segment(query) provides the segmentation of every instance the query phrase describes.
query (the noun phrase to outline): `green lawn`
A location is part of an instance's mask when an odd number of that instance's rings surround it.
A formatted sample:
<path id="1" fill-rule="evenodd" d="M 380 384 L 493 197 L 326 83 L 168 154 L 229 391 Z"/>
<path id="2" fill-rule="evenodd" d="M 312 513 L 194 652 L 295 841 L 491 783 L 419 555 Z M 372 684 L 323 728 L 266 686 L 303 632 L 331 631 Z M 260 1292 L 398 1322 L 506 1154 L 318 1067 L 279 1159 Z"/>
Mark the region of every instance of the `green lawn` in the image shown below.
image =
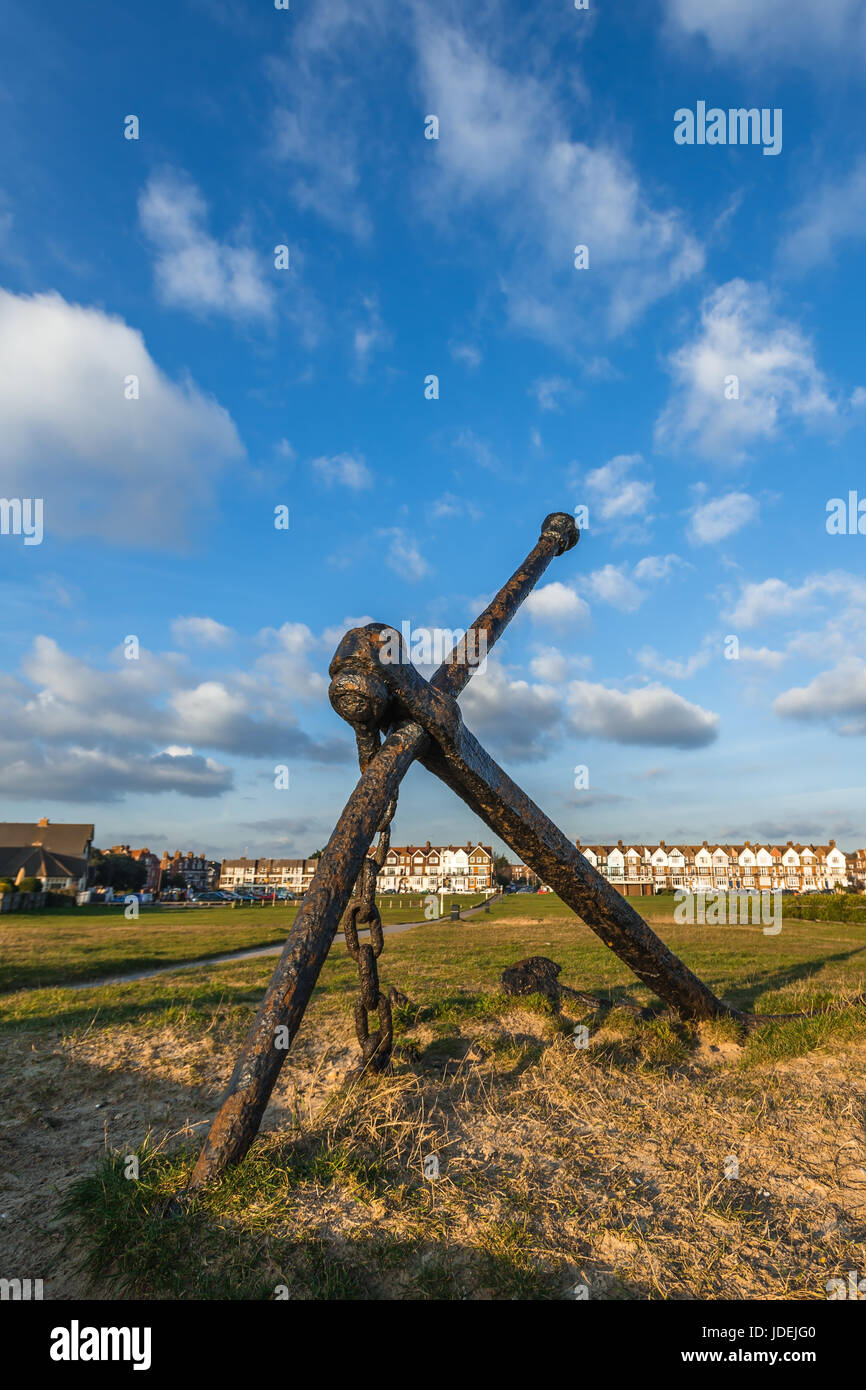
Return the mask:
<path id="1" fill-rule="evenodd" d="M 466 923 L 432 922 L 386 940 L 379 971 L 385 985 L 395 984 L 415 1000 L 451 1000 L 496 989 L 501 968 L 525 955 L 547 955 L 562 965 L 561 982 L 610 998 L 660 1006 L 652 992 L 554 895 L 510 897 Z M 866 991 L 866 925 L 786 921 L 779 936 L 764 936 L 760 926 L 687 926 L 659 922 L 657 914 L 653 925 L 661 937 L 721 998 L 748 1012 L 768 1013 L 821 1008 L 838 997 Z M 234 927 L 205 913 L 188 923 L 155 919 L 128 924 L 72 923 L 54 940 L 54 963 L 32 959 L 50 934 L 47 922 L 33 923 L 20 951 L 30 957 L 29 967 L 20 963 L 17 974 L 85 979 L 121 965 L 129 969 L 146 954 L 165 962 L 282 938 L 291 914 L 254 908 L 225 914 L 240 919 Z M 221 998 L 230 1010 L 234 1001 L 249 1021 L 273 970 L 274 960 L 266 959 L 211 965 L 198 971 L 68 994 L 62 987 L 25 990 L 33 978 L 15 986 L 26 991 L 6 995 L 0 1020 L 75 1024 L 98 1008 L 102 1020 L 146 1018 L 160 1021 L 163 1010 L 207 1008 Z M 322 972 L 310 1009 L 320 995 L 345 995 L 347 1005 L 356 982 L 355 967 L 338 937 Z M 403 920 L 411 920 L 410 899 L 404 899 Z M 791 1024 L 787 1032 L 796 1034 L 802 1025 Z M 866 1019 L 857 1014 L 858 1031 Z"/>
<path id="2" fill-rule="evenodd" d="M 283 940 L 297 909 L 293 904 L 269 908 L 226 908 L 143 909 L 138 920 L 125 920 L 122 908 L 94 912 L 87 908 L 2 915 L 0 919 L 0 989 L 4 992 L 17 989 L 75 982 L 276 942 Z"/>
<path id="3" fill-rule="evenodd" d="M 244 1163 L 168 1219 L 165 1202 L 182 1189 L 273 970 L 273 958 L 226 962 L 109 987 L 23 989 L 0 998 L 0 1103 L 7 1118 L 10 1150 L 3 1194 L 31 1267 L 48 1280 L 46 1297 L 90 1296 L 89 1276 L 103 1297 L 269 1299 L 284 1285 L 299 1299 L 559 1299 L 587 1280 L 594 1298 L 824 1298 L 827 1274 L 856 1267 L 862 1234 L 862 1105 L 866 1090 L 866 1010 L 852 1001 L 866 986 L 866 925 L 785 921 L 778 937 L 751 926 L 704 927 L 665 923 L 665 902 L 644 899 L 659 935 L 726 1000 L 756 1013 L 808 1010 L 811 1016 L 745 1029 L 728 1020 L 695 1026 L 668 1018 L 640 1019 L 615 1008 L 617 1000 L 660 1003 L 556 897 L 519 895 L 464 923 L 432 922 L 387 939 L 378 967 L 382 986 L 396 985 L 410 1001 L 394 1010 L 395 1042 L 392 1071 L 349 1090 L 343 1077 L 357 1063 L 352 1016 L 358 973 L 341 940 L 335 941 L 269 1106 L 265 1128 Z M 615 1006 L 605 1013 L 566 999 L 560 1017 L 536 997 L 517 1002 L 500 994 L 501 969 L 529 954 L 547 955 L 562 965 L 561 980 Z M 421 1160 L 433 1151 L 442 1157 L 441 1181 L 425 1182 Z M 184 926 L 155 918 L 135 928 L 180 933 Z M 123 1167 L 132 1152 L 141 1158 L 140 1180 L 128 1181 Z M 732 1153 L 742 1165 L 737 1183 L 727 1182 L 724 1164 Z M 571 1036 L 578 1021 L 588 1028 L 589 1044 L 579 1052 Z M 95 950 L 113 930 L 102 921 L 91 925 Z M 186 931 L 208 931 L 203 913 Z"/>
<path id="4" fill-rule="evenodd" d="M 279 903 L 228 908 L 220 905 L 142 908 L 138 920 L 126 920 L 123 907 L 50 909 L 37 913 L 11 913 L 0 916 L 0 992 L 76 982 L 197 959 L 215 954 L 283 942 L 297 910 L 297 904 Z M 424 919 L 424 900 L 416 895 L 388 895 L 378 900 L 385 925 Z M 462 908 L 475 903 L 475 898 L 459 898 Z"/>

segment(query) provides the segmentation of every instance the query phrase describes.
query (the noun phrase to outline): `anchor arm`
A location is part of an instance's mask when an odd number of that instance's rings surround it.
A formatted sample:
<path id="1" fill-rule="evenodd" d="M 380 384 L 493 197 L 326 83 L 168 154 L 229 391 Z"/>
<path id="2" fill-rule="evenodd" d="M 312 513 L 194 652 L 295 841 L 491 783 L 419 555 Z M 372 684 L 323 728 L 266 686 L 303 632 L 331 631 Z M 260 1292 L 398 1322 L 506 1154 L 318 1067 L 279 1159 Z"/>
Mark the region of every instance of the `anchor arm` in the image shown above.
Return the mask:
<path id="1" fill-rule="evenodd" d="M 660 939 L 621 894 L 587 860 L 576 847 L 496 762 L 464 725 L 456 702 L 426 683 L 413 666 L 402 664 L 381 664 L 384 678 L 395 694 L 400 712 L 426 729 L 432 741 L 418 759 L 462 798 L 473 811 L 525 861 L 650 988 L 684 1017 L 699 1018 L 739 1015 L 715 996 Z M 374 646 L 379 635 L 370 632 Z"/>

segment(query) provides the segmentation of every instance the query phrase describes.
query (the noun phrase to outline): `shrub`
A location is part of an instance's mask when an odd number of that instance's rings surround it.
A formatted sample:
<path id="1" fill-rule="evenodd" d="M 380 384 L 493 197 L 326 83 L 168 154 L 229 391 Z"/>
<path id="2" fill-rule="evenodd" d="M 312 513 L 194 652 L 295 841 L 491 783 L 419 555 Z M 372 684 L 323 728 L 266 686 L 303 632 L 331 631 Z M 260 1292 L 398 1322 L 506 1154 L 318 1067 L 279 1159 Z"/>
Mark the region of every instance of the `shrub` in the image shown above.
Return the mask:
<path id="1" fill-rule="evenodd" d="M 42 883 L 40 879 L 31 876 L 23 878 L 17 886 L 17 891 L 23 893 L 42 892 Z"/>
<path id="2" fill-rule="evenodd" d="M 53 907 L 68 907 L 76 905 L 77 890 L 47 890 L 45 900 L 46 906 Z"/>
<path id="3" fill-rule="evenodd" d="M 0 878 L 0 894 L 10 893 L 14 891 L 14 886 L 12 880 L 8 878 Z"/>

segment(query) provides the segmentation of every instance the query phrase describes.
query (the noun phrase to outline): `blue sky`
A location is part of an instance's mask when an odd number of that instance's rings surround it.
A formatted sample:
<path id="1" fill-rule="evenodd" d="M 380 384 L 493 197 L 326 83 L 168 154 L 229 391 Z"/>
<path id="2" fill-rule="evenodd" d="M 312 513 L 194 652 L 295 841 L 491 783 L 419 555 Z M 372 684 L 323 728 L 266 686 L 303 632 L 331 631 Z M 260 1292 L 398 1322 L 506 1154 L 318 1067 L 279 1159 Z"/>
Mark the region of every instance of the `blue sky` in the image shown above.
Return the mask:
<path id="1" fill-rule="evenodd" d="M 855 490 L 865 500 L 866 365 L 862 350 L 866 169 L 862 140 L 866 23 L 859 2 L 659 0 L 590 8 L 293 0 L 291 9 L 203 0 L 146 5 L 32 6 L 11 2 L 0 19 L 0 496 L 44 500 L 43 543 L 0 534 L 0 817 L 94 820 L 97 842 L 300 856 L 323 844 L 354 781 L 352 738 L 327 703 L 327 666 L 343 630 L 359 620 L 465 627 L 533 544 L 545 513 L 587 506 L 590 520 L 577 549 L 558 559 L 461 700 L 467 724 L 569 835 L 593 839 L 790 838 L 864 844 L 866 536 L 827 534 L 827 502 Z M 783 148 L 675 144 L 675 111 L 697 106 L 782 110 Z M 408 775 L 394 831 L 397 841 L 479 837 L 481 823 L 421 769 Z M 289 790 L 274 788 L 275 765 L 290 767 Z M 575 245 L 589 247 L 589 268 L 574 269 Z M 438 116 L 439 140 L 424 139 L 427 116 Z M 273 526 L 278 505 L 289 507 L 289 530 Z M 439 377 L 439 399 L 424 399 L 428 375 Z M 588 767 L 589 787 L 574 789 L 575 766 Z M 127 116 L 138 116 L 138 140 L 123 137 Z"/>

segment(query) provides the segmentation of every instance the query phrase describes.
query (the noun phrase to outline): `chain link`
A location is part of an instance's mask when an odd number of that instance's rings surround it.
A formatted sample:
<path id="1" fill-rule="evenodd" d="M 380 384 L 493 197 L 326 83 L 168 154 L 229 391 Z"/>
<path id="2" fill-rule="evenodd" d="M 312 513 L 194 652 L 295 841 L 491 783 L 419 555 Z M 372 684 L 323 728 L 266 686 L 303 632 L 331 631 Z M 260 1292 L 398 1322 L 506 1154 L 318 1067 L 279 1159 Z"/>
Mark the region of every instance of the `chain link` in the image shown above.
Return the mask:
<path id="1" fill-rule="evenodd" d="M 378 841 L 374 852 L 366 856 L 344 924 L 344 931 L 347 950 L 358 965 L 359 989 L 354 1008 L 356 1032 L 362 1055 L 362 1071 L 382 1072 L 389 1062 L 393 1039 L 391 1004 L 389 998 L 381 992 L 376 961 L 383 949 L 384 941 L 381 917 L 375 898 L 378 874 L 383 865 L 390 846 L 390 825 L 396 811 L 397 799 L 396 795 L 390 803 L 378 828 Z M 359 737 L 359 761 L 362 772 L 373 750 L 362 748 Z M 358 926 L 369 928 L 371 940 L 361 943 L 358 939 Z M 377 1030 L 370 1032 L 369 1016 L 374 1010 L 377 1014 L 379 1025 Z"/>

